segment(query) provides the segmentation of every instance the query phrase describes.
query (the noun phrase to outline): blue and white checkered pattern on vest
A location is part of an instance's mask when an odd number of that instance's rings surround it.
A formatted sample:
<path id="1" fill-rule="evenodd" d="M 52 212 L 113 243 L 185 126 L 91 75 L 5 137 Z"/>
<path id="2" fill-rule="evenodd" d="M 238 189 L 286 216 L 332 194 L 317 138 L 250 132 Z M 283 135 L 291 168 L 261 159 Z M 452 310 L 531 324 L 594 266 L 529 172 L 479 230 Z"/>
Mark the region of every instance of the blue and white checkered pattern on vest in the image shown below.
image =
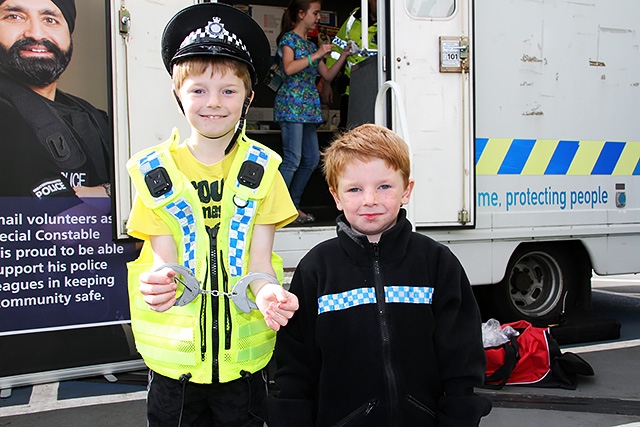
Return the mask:
<path id="1" fill-rule="evenodd" d="M 343 310 L 365 304 L 375 304 L 377 300 L 375 288 L 358 288 L 351 290 L 334 294 L 324 295 L 318 298 L 318 315 L 327 312 Z M 433 296 L 433 288 L 429 287 L 397 286 L 385 286 L 384 290 L 385 296 L 385 303 L 425 304 L 431 304 Z"/>
<path id="2" fill-rule="evenodd" d="M 183 265 L 191 270 L 195 275 L 196 269 L 196 224 L 193 208 L 183 196 L 165 205 L 165 210 L 175 218 L 181 226 L 184 251 L 183 256 Z M 155 169 L 163 166 L 157 151 L 153 151 L 139 160 L 139 169 L 143 176 Z M 175 195 L 173 186 L 167 193 L 154 198 L 154 201 L 159 203 Z"/>
<path id="3" fill-rule="evenodd" d="M 165 208 L 168 212 L 176 218 L 180 224 L 182 231 L 182 235 L 184 251 L 183 256 L 183 265 L 187 266 L 195 275 L 196 271 L 196 227 L 195 218 L 192 207 L 186 200 L 182 198 L 174 202 L 169 203 Z"/>
<path id="4" fill-rule="evenodd" d="M 235 211 L 231 219 L 229 235 L 229 267 L 231 276 L 243 276 L 243 258 L 246 248 L 246 240 L 252 217 L 255 215 L 258 203 L 254 200 L 248 200 L 246 206 L 240 207 L 236 205 Z M 248 149 L 245 161 L 251 161 L 259 164 L 266 170 L 269 159 L 269 155 L 259 147 L 252 145 Z M 234 186 L 239 189 L 242 184 L 236 178 Z M 253 194 L 258 191 L 258 188 L 252 190 Z"/>

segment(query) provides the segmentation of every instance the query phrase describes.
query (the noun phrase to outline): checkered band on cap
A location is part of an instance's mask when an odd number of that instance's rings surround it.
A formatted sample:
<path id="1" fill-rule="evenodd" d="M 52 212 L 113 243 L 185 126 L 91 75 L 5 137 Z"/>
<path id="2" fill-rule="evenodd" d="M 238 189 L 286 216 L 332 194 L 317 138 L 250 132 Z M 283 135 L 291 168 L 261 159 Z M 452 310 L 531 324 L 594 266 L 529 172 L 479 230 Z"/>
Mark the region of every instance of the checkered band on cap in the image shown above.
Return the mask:
<path id="1" fill-rule="evenodd" d="M 429 287 L 396 286 L 385 287 L 385 302 L 390 303 L 400 303 L 423 304 L 431 304 L 433 296 L 433 288 Z"/>
<path id="2" fill-rule="evenodd" d="M 182 49 L 192 44 L 211 42 L 217 42 L 229 45 L 241 50 L 251 57 L 251 56 L 247 48 L 243 42 L 237 35 L 226 30 L 224 25 L 219 17 L 212 17 L 212 18 L 205 27 L 194 30 L 184 39 L 179 48 Z"/>

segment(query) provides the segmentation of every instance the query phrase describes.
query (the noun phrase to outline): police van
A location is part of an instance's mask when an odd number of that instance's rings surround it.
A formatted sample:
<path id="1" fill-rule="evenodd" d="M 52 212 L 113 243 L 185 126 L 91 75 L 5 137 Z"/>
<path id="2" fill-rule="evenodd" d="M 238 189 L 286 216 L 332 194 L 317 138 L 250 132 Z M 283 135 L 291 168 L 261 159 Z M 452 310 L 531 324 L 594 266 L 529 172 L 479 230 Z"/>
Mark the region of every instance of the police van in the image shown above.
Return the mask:
<path id="1" fill-rule="evenodd" d="M 501 319 L 556 320 L 560 313 L 589 307 L 591 271 L 604 275 L 640 272 L 640 119 L 640 23 L 640 3 L 633 0 L 591 0 L 587 2 L 509 0 L 379 0 L 377 4 L 378 46 L 376 78 L 368 90 L 377 94 L 372 107 L 363 95 L 362 107 L 375 111 L 372 120 L 396 130 L 411 146 L 415 187 L 411 202 L 406 208 L 416 229 L 449 246 L 462 262 L 473 285 L 479 285 Z M 111 28 L 116 185 L 116 228 L 122 238 L 133 193 L 124 165 L 129 155 L 166 138 L 175 124 L 187 135 L 186 124 L 169 92 L 170 83 L 160 61 L 159 40 L 164 23 L 179 9 L 193 1 L 147 2 L 111 0 Z M 331 214 L 330 220 L 298 227 L 290 226 L 276 232 L 276 250 L 291 270 L 312 246 L 335 235 L 333 220 L 337 212 L 318 171 L 308 187 L 302 204 Z M 264 88 L 258 88 L 249 118 L 257 119 L 248 133 L 257 140 L 278 146 L 279 133 L 270 121 L 272 95 Z M 274 44 L 285 2 L 272 0 L 240 5 L 260 23 Z M 322 8 L 335 13 L 338 27 L 355 6 L 367 10 L 369 4 L 325 1 Z M 333 134 L 330 128 L 320 132 L 322 142 L 327 144 Z M 352 105 L 358 105 L 358 93 L 352 93 Z"/>
<path id="2" fill-rule="evenodd" d="M 561 314 L 590 307 L 592 271 L 604 275 L 640 273 L 640 127 L 640 22 L 640 3 L 634 0 L 543 1 L 539 0 L 377 0 L 377 53 L 353 70 L 349 113 L 394 129 L 410 144 L 415 188 L 407 212 L 416 229 L 449 246 L 463 264 L 484 309 L 490 308 L 500 320 L 525 319 L 538 323 L 556 322 Z M 76 259 L 40 256 L 48 272 L 23 278 L 46 289 L 24 289 L 25 298 L 4 287 L 0 299 L 3 316 L 13 319 L 0 330 L 0 347 L 12 349 L 1 353 L 0 396 L 4 398 L 11 387 L 76 377 L 130 371 L 144 366 L 132 342 L 126 295 L 126 268 L 121 245 L 130 245 L 125 226 L 135 194 L 124 164 L 133 154 L 167 139 L 176 126 L 184 138 L 190 130 L 171 93 L 171 82 L 160 57 L 160 38 L 165 25 L 177 11 L 197 1 L 78 0 L 73 58 L 58 86 L 108 112 L 111 122 L 114 148 L 111 216 L 100 223 L 113 223 L 115 242 L 103 232 L 99 242 L 80 239 L 58 244 L 77 249 Z M 291 271 L 312 246 L 335 235 L 334 219 L 338 213 L 319 170 L 314 173 L 302 201 L 302 209 L 316 214 L 316 223 L 285 227 L 276 233 L 275 248 Z M 250 137 L 280 150 L 280 133 L 273 119 L 273 91 L 260 84 L 246 119 Z M 65 269 L 70 262 L 102 261 L 109 257 L 108 270 L 77 272 L 73 275 L 123 278 L 100 287 L 100 300 L 74 286 L 59 290 L 52 274 L 71 278 Z M 276 52 L 275 41 L 286 0 L 227 1 L 249 13 L 262 26 Z M 325 30 L 336 29 L 359 6 L 365 21 L 370 2 L 324 0 L 322 19 Z M 326 146 L 335 134 L 339 105 L 326 107 L 326 122 L 318 130 L 321 146 Z M 56 304 L 12 307 L 19 302 L 44 300 L 54 294 Z M 8 233 L 23 222 L 4 215 L 2 233 Z M 86 348 L 86 336 L 105 337 L 99 348 Z M 10 244 L 4 241 L 0 254 L 5 259 L 11 256 Z M 19 203 L 3 203 L 4 211 L 20 211 Z M 76 292 L 73 305 L 61 297 Z M 29 219 L 43 212 L 23 213 Z"/>

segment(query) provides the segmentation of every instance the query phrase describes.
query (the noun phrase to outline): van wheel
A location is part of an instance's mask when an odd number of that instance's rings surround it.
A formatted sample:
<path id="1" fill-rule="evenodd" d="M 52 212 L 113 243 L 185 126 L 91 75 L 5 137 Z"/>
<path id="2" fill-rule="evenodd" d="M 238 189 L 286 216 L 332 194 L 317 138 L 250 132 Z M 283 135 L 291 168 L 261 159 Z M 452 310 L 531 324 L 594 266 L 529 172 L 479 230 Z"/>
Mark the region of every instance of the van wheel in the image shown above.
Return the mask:
<path id="1" fill-rule="evenodd" d="M 565 301 L 568 295 L 573 296 L 573 292 L 569 292 L 570 284 L 574 280 L 570 277 L 573 273 L 571 263 L 567 262 L 565 256 L 556 248 L 546 245 L 534 245 L 521 247 L 515 252 L 510 261 L 504 278 L 499 284 L 495 285 L 493 294 L 497 310 L 503 322 L 507 322 L 524 319 L 534 324 L 539 324 L 549 321 L 557 321 L 569 301 Z"/>

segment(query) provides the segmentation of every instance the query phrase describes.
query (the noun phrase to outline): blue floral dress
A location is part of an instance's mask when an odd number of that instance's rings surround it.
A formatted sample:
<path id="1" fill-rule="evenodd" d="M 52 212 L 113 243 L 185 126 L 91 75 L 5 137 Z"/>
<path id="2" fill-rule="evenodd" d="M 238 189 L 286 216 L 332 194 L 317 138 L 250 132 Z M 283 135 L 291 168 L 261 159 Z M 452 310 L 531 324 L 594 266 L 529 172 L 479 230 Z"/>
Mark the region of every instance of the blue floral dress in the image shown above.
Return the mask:
<path id="1" fill-rule="evenodd" d="M 279 122 L 312 123 L 322 123 L 322 119 L 319 94 L 315 83 L 318 72 L 318 64 L 314 61 L 312 66 L 308 66 L 299 72 L 285 77 L 284 81 L 276 94 L 274 105 L 274 121 Z M 317 50 L 316 45 L 312 42 L 304 39 L 294 32 L 290 31 L 284 34 L 279 44 L 279 51 L 284 46 L 290 47 L 294 53 L 294 60 L 306 58 Z"/>

